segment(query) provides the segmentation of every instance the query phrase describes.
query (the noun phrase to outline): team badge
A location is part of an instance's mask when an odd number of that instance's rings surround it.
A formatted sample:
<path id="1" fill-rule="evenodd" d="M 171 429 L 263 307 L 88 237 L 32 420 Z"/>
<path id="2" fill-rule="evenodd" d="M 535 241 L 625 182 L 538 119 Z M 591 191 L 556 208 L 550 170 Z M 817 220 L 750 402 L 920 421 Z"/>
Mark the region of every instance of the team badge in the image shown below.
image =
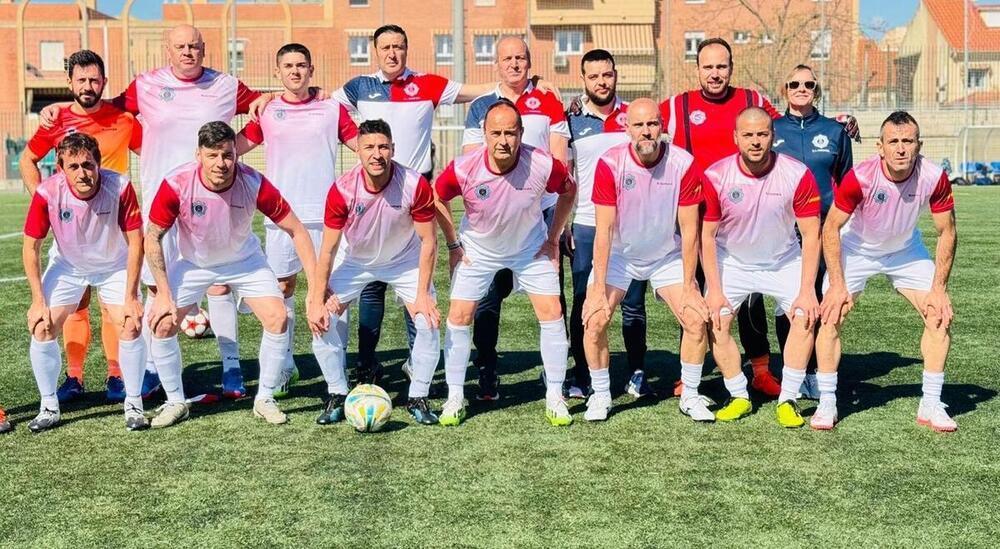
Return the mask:
<path id="1" fill-rule="evenodd" d="M 742 201 L 744 194 L 742 190 L 737 188 L 735 188 L 730 191 L 728 195 L 732 203 L 738 203 Z"/>
<path id="2" fill-rule="evenodd" d="M 192 214 L 197 217 L 204 217 L 207 211 L 207 207 L 205 203 L 199 200 L 193 202 L 191 208 Z"/>
<path id="3" fill-rule="evenodd" d="M 475 190 L 475 194 L 478 199 L 483 200 L 487 199 L 491 193 L 490 188 L 485 184 L 480 184 Z"/>
<path id="4" fill-rule="evenodd" d="M 635 177 L 631 174 L 627 174 L 624 179 L 623 186 L 624 190 L 631 190 L 635 187 L 636 183 Z"/>
<path id="5" fill-rule="evenodd" d="M 286 110 L 280 108 L 275 110 L 273 114 L 273 118 L 276 120 L 283 120 L 286 118 L 287 114 Z"/>
<path id="6" fill-rule="evenodd" d="M 887 200 L 888 196 L 885 190 L 880 189 L 875 192 L 873 197 L 875 202 L 879 204 L 884 204 Z"/>
<path id="7" fill-rule="evenodd" d="M 825 135 L 819 134 L 814 136 L 812 140 L 812 144 L 815 148 L 820 149 L 826 149 L 829 144 L 829 138 Z"/>
<path id="8" fill-rule="evenodd" d="M 413 97 L 419 92 L 419 88 L 417 84 L 413 82 L 411 82 L 404 87 L 403 91 L 409 96 Z"/>
<path id="9" fill-rule="evenodd" d="M 355 206 L 355 212 L 356 216 L 360 216 L 363 215 L 366 210 L 365 204 L 359 203 Z"/>
<path id="10" fill-rule="evenodd" d="M 615 119 L 616 124 L 621 127 L 625 127 L 627 123 L 627 114 L 623 112 L 617 115 Z"/>
<path id="11" fill-rule="evenodd" d="M 525 105 L 531 110 L 535 110 L 539 108 L 541 104 L 541 102 L 538 98 L 534 97 L 530 97 L 525 101 Z"/>
<path id="12" fill-rule="evenodd" d="M 61 209 L 59 213 L 59 217 L 62 222 L 67 223 L 71 221 L 73 217 L 73 211 L 70 209 Z"/>
<path id="13" fill-rule="evenodd" d="M 699 110 L 695 110 L 690 113 L 689 119 L 692 124 L 699 125 L 705 122 L 708 116 L 703 111 Z"/>
<path id="14" fill-rule="evenodd" d="M 165 87 L 160 90 L 159 94 L 159 98 L 163 101 L 167 102 L 172 101 L 175 96 L 175 91 L 169 87 Z"/>

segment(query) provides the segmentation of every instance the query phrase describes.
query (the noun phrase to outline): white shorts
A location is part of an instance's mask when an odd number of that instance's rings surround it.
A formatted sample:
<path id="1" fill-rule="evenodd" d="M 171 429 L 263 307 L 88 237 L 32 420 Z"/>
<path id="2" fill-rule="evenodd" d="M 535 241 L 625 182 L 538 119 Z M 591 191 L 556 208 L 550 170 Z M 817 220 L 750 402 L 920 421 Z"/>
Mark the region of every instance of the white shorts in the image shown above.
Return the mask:
<path id="1" fill-rule="evenodd" d="M 296 252 L 294 244 L 290 236 L 283 230 L 275 226 L 265 225 L 265 252 L 268 265 L 278 278 L 290 277 L 302 271 L 302 263 Z M 314 250 L 318 257 L 323 235 L 324 224 L 320 223 L 312 223 L 305 225 L 313 244 Z"/>
<path id="2" fill-rule="evenodd" d="M 656 263 L 645 266 L 639 266 L 626 260 L 624 256 L 612 252 L 609 258 L 606 279 L 607 284 L 626 292 L 633 280 L 644 281 L 649 281 L 654 291 L 664 287 L 683 283 L 683 266 L 680 252 L 675 250 Z M 592 269 L 588 281 L 588 286 L 593 283 L 594 277 Z"/>
<path id="3" fill-rule="evenodd" d="M 177 236 L 177 227 L 175 223 L 163 236 L 161 242 L 164 258 L 164 264 L 169 274 L 172 265 L 178 261 L 179 255 Z M 151 271 L 148 267 L 147 260 L 144 259 L 141 271 L 141 282 L 147 286 L 155 286 L 156 283 Z M 144 223 L 144 231 L 146 225 Z"/>
<path id="4" fill-rule="evenodd" d="M 199 267 L 184 259 L 180 259 L 174 263 L 168 275 L 176 306 L 180 308 L 200 302 L 208 288 L 214 285 L 227 285 L 242 298 L 267 297 L 283 298 L 273 271 L 269 268 L 262 252 L 258 252 L 244 260 L 223 265 L 205 268 Z"/>
<path id="5" fill-rule="evenodd" d="M 927 291 L 931 289 L 935 273 L 935 265 L 926 248 L 921 244 L 916 244 L 899 251 L 881 256 L 868 256 L 842 249 L 842 265 L 848 291 L 853 294 L 863 291 L 869 278 L 880 273 L 886 275 L 896 289 L 910 289 Z M 824 293 L 829 286 L 829 275 L 824 278 L 823 287 Z"/>
<path id="6" fill-rule="evenodd" d="M 414 304 L 418 293 L 419 279 L 419 261 L 404 261 L 397 265 L 373 267 L 364 266 L 345 260 L 332 270 L 329 282 L 329 287 L 343 304 L 349 303 L 357 299 L 368 284 L 378 281 L 387 283 L 392 286 L 399 300 L 406 304 Z M 431 295 L 437 297 L 432 283 L 431 288 Z"/>
<path id="7" fill-rule="evenodd" d="M 88 287 L 97 287 L 99 294 L 100 300 L 103 304 L 120 306 L 124 305 L 125 293 L 127 281 L 127 269 L 122 269 L 105 273 L 81 276 L 72 274 L 69 268 L 64 262 L 56 260 L 50 262 L 42 277 L 42 289 L 46 304 L 49 308 L 71 305 L 78 305 L 84 293 Z"/>
<path id="8" fill-rule="evenodd" d="M 522 290 L 529 294 L 538 295 L 561 295 L 557 268 L 546 257 L 534 258 L 535 252 L 531 252 L 520 257 L 504 261 L 494 261 L 485 259 L 469 258 L 470 264 L 462 262 L 456 267 L 451 283 L 451 299 L 471 301 L 479 301 L 486 295 L 497 272 L 505 268 L 513 271 L 515 292 Z"/>
<path id="9" fill-rule="evenodd" d="M 738 309 L 749 297 L 753 292 L 773 297 L 777 303 L 776 312 L 790 311 L 800 289 L 801 281 L 802 259 L 798 256 L 775 269 L 750 268 L 725 262 L 720 259 L 719 263 L 720 277 L 724 295 L 734 309 Z"/>

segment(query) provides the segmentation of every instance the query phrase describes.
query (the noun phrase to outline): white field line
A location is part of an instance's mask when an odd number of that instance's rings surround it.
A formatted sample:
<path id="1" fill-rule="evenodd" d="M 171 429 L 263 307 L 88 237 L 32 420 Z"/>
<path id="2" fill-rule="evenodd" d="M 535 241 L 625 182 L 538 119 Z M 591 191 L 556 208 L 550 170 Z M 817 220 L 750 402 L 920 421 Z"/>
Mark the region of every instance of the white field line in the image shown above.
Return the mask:
<path id="1" fill-rule="evenodd" d="M 23 232 L 16 232 L 14 233 L 9 233 L 1 235 L 0 236 L 0 240 L 8 239 L 17 237 L 23 235 Z"/>

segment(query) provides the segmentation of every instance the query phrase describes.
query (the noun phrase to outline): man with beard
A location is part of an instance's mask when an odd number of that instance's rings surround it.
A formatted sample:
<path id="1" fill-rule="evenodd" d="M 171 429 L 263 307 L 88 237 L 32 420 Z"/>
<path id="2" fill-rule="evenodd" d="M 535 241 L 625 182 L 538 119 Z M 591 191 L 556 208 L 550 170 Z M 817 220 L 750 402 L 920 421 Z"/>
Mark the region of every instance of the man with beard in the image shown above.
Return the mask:
<path id="1" fill-rule="evenodd" d="M 74 101 L 69 108 L 61 109 L 52 127 L 39 127 L 28 143 L 20 158 L 20 171 L 26 188 L 32 195 L 42 178 L 37 164 L 67 136 L 74 133 L 83 133 L 91 136 L 97 141 L 102 159 L 101 166 L 118 173 L 127 174 L 129 170 L 129 149 L 139 154 L 143 130 L 132 114 L 100 100 L 107 82 L 103 59 L 91 50 L 79 50 L 67 59 L 68 81 Z M 84 395 L 84 365 L 91 337 L 89 312 L 90 292 L 89 286 L 84 293 L 78 310 L 68 316 L 62 329 L 67 363 L 67 377 L 56 393 L 60 402 L 67 402 Z M 117 329 L 111 322 L 108 313 L 102 304 L 101 311 L 102 317 L 101 338 L 107 362 L 106 396 L 108 400 L 118 402 L 125 400 L 125 387 L 119 363 Z M 51 253 L 58 254 L 57 248 L 53 247 Z"/>

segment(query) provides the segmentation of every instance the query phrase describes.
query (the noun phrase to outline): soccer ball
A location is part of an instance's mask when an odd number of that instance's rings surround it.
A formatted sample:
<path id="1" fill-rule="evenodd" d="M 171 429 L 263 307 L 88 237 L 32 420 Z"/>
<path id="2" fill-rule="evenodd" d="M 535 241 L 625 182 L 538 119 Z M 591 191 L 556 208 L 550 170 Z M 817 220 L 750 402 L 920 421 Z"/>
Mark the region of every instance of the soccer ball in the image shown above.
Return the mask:
<path id="1" fill-rule="evenodd" d="M 204 309 L 199 309 L 190 313 L 181 321 L 180 328 L 183 333 L 192 338 L 199 339 L 207 336 L 210 329 L 210 324 L 208 314 Z"/>
<path id="2" fill-rule="evenodd" d="M 349 393 L 345 401 L 344 408 L 346 419 L 358 432 L 374 432 L 380 430 L 389 420 L 392 410 L 392 405 L 390 397 L 381 387 L 371 384 L 360 384 Z"/>

